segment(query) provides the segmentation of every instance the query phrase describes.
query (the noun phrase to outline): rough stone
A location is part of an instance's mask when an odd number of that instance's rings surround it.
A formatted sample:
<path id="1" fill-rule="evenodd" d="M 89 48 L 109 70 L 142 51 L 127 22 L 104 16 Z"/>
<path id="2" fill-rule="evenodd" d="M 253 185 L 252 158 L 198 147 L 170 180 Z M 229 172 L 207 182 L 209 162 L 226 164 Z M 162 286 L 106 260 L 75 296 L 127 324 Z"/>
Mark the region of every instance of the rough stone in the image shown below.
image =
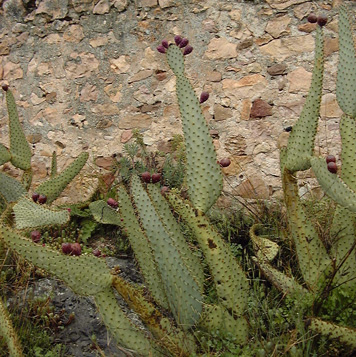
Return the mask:
<path id="1" fill-rule="evenodd" d="M 316 23 L 312 23 L 306 22 L 308 23 L 301 24 L 298 26 L 298 30 L 302 32 L 309 33 L 310 33 L 316 30 L 317 26 L 317 24 Z"/>
<path id="2" fill-rule="evenodd" d="M 336 38 L 329 38 L 329 37 L 325 39 L 324 46 L 324 56 L 327 57 L 333 53 L 338 51 L 339 50 L 339 46 L 338 39 Z"/>
<path id="3" fill-rule="evenodd" d="M 129 79 L 128 83 L 131 83 L 143 80 L 149 77 L 153 74 L 153 71 L 151 70 L 142 70 L 144 71 L 140 71 L 133 76 Z"/>
<path id="4" fill-rule="evenodd" d="M 207 74 L 207 80 L 213 82 L 220 82 L 222 78 L 222 74 L 220 72 L 216 71 L 212 71 Z"/>
<path id="5" fill-rule="evenodd" d="M 308 92 L 311 83 L 312 73 L 306 71 L 303 67 L 300 67 L 291 72 L 286 76 L 289 82 L 289 86 L 288 91 L 291 93 Z"/>
<path id="6" fill-rule="evenodd" d="M 44 0 L 40 2 L 36 10 L 36 14 L 44 14 L 48 15 L 53 19 L 51 20 L 58 19 L 62 19 L 67 15 L 68 11 L 68 0 Z"/>
<path id="7" fill-rule="evenodd" d="M 95 159 L 95 163 L 98 167 L 103 168 L 107 170 L 111 170 L 114 166 L 116 162 L 116 161 L 113 157 L 109 156 L 111 157 L 99 157 Z"/>
<path id="8" fill-rule="evenodd" d="M 120 114 L 120 110 L 118 106 L 115 104 L 110 103 L 107 103 L 103 104 L 97 104 L 91 107 L 93 108 L 91 109 L 93 113 L 102 115 L 107 116 L 111 116 Z"/>
<path id="9" fill-rule="evenodd" d="M 87 12 L 92 10 L 93 6 L 94 5 L 92 0 L 72 0 L 72 3 L 75 11 L 79 13 L 83 12 Z"/>
<path id="10" fill-rule="evenodd" d="M 275 38 L 279 38 L 280 36 L 287 35 L 290 31 L 289 27 L 288 27 L 291 21 L 291 18 L 287 15 L 283 15 L 285 16 L 280 16 L 269 21 L 266 26 L 265 31 Z"/>
<path id="11" fill-rule="evenodd" d="M 80 102 L 95 101 L 97 100 L 99 92 L 98 93 L 97 87 L 88 83 L 87 83 L 83 88 L 80 93 Z"/>
<path id="12" fill-rule="evenodd" d="M 158 5 L 158 1 L 156 0 L 141 0 L 139 1 L 141 6 L 144 7 L 154 7 Z"/>
<path id="13" fill-rule="evenodd" d="M 310 34 L 303 36 L 296 36 L 288 38 L 278 39 L 273 40 L 269 43 L 260 47 L 261 52 L 265 55 L 268 55 L 274 58 L 278 58 L 279 61 L 282 61 L 291 56 L 307 52 L 310 52 L 314 50 L 314 40 L 312 35 Z"/>
<path id="14" fill-rule="evenodd" d="M 280 10 L 284 10 L 293 5 L 301 4 L 302 3 L 307 2 L 307 0 L 270 0 L 266 0 L 269 5 L 273 8 Z"/>
<path id="15" fill-rule="evenodd" d="M 127 73 L 130 68 L 130 64 L 127 61 L 127 56 L 123 55 L 116 59 L 109 59 L 111 69 L 116 73 L 119 74 Z"/>
<path id="16" fill-rule="evenodd" d="M 110 4 L 108 0 L 101 0 L 94 6 L 93 10 L 93 14 L 98 14 L 102 15 L 108 13 L 109 13 L 110 9 Z"/>
<path id="17" fill-rule="evenodd" d="M 83 29 L 82 26 L 78 25 L 72 25 L 67 28 L 63 35 L 64 40 L 68 42 L 79 43 L 84 37 Z"/>
<path id="18" fill-rule="evenodd" d="M 280 149 L 284 147 L 287 147 L 288 141 L 290 134 L 291 133 L 287 132 L 283 131 L 279 136 L 277 142 L 277 148 Z"/>
<path id="19" fill-rule="evenodd" d="M 343 112 L 340 108 L 337 102 L 336 95 L 333 93 L 328 93 L 322 96 L 322 97 L 320 109 L 320 115 L 322 119 L 327 118 L 339 118 L 342 116 Z"/>
<path id="20" fill-rule="evenodd" d="M 119 121 L 118 127 L 121 129 L 133 129 L 137 128 L 140 129 L 144 129 L 150 127 L 151 124 L 153 119 L 150 115 L 142 114 L 137 114 L 135 115 L 129 115 L 122 118 Z"/>
<path id="21" fill-rule="evenodd" d="M 101 47 L 107 45 L 108 41 L 108 38 L 106 37 L 98 37 L 89 41 L 90 45 L 94 48 Z"/>
<path id="22" fill-rule="evenodd" d="M 81 53 L 79 54 L 73 54 L 71 55 L 73 59 L 79 59 L 79 62 L 69 61 L 65 68 L 66 73 L 69 78 L 75 78 L 88 77 L 92 75 L 92 73 L 97 71 L 99 66 L 99 62 L 92 53 Z"/>
<path id="23" fill-rule="evenodd" d="M 125 143 L 129 141 L 133 136 L 133 134 L 132 130 L 127 130 L 123 131 L 121 135 L 120 140 L 121 143 Z"/>
<path id="24" fill-rule="evenodd" d="M 113 6 L 120 12 L 124 11 L 128 7 L 129 1 L 127 0 L 113 0 Z"/>
<path id="25" fill-rule="evenodd" d="M 260 118 L 273 115 L 272 114 L 272 106 L 266 102 L 260 99 L 256 99 L 252 104 L 250 115 L 251 118 Z"/>
<path id="26" fill-rule="evenodd" d="M 237 49 L 237 45 L 228 41 L 226 38 L 214 38 L 209 42 L 207 51 L 205 52 L 205 56 L 210 59 L 216 60 L 219 59 L 226 59 L 233 58 L 237 57 L 238 54 Z"/>
<path id="27" fill-rule="evenodd" d="M 159 4 L 159 5 L 162 9 L 174 6 L 176 5 L 176 0 L 158 0 Z"/>
<path id="28" fill-rule="evenodd" d="M 311 2 L 307 1 L 307 2 L 301 4 L 294 7 L 293 10 L 294 15 L 300 20 L 306 17 L 311 13 L 313 9 L 313 5 Z"/>
<path id="29" fill-rule="evenodd" d="M 223 106 L 219 104 L 215 104 L 214 107 L 214 117 L 215 121 L 220 121 L 225 120 L 232 117 L 232 110 L 229 108 L 223 107 Z"/>
<path id="30" fill-rule="evenodd" d="M 243 120 L 249 120 L 251 111 L 252 103 L 250 100 L 251 99 L 244 99 L 242 102 L 240 116 L 242 121 Z"/>
<path id="31" fill-rule="evenodd" d="M 237 134 L 237 135 L 228 136 L 226 139 L 225 145 L 224 146 L 227 152 L 228 151 L 230 154 L 235 155 L 242 156 L 246 154 L 246 139 L 241 135 Z"/>
<path id="32" fill-rule="evenodd" d="M 24 74 L 20 64 L 13 63 L 11 62 L 7 62 L 3 67 L 3 78 L 8 80 L 11 81 L 23 78 L 23 76 Z"/>
<path id="33" fill-rule="evenodd" d="M 238 186 L 234 190 L 238 196 L 248 199 L 268 199 L 269 197 L 269 191 L 267 186 L 265 182 L 260 178 L 260 174 L 256 172 L 255 176 L 250 176 L 245 180 Z"/>
<path id="34" fill-rule="evenodd" d="M 278 63 L 278 64 L 273 65 L 269 67 L 268 66 L 267 72 L 272 76 L 282 75 L 286 73 L 287 67 L 287 65 L 282 63 Z"/>

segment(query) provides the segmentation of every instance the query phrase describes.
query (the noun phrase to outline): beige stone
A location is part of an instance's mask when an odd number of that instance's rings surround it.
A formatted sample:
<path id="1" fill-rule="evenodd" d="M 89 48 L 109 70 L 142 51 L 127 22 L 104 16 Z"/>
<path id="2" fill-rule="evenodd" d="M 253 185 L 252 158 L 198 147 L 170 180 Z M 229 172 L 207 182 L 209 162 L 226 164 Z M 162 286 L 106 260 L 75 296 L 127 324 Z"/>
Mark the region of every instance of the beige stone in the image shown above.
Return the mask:
<path id="1" fill-rule="evenodd" d="M 9 42 L 7 39 L 3 39 L 0 43 L 0 56 L 8 55 L 10 53 L 10 49 Z"/>
<path id="2" fill-rule="evenodd" d="M 49 44 L 54 44 L 61 43 L 63 39 L 62 38 L 59 34 L 55 33 L 51 34 L 49 34 L 45 39 L 45 41 Z"/>
<path id="3" fill-rule="evenodd" d="M 89 41 L 90 45 L 94 48 L 101 47 L 101 46 L 105 46 L 108 42 L 108 38 L 106 37 L 98 37 Z"/>
<path id="4" fill-rule="evenodd" d="M 128 115 L 120 119 L 119 122 L 118 127 L 121 129 L 133 129 L 135 128 L 142 129 L 150 127 L 151 124 L 153 119 L 150 115 L 142 114 L 139 114 L 135 115 Z"/>
<path id="5" fill-rule="evenodd" d="M 107 116 L 117 115 L 120 114 L 120 110 L 118 106 L 115 104 L 110 103 L 107 103 L 103 104 L 97 104 L 93 106 L 92 107 L 91 109 L 93 113 L 102 115 Z"/>
<path id="6" fill-rule="evenodd" d="M 269 197 L 269 190 L 264 180 L 261 179 L 259 173 L 257 173 L 253 176 L 250 176 L 238 186 L 235 188 L 234 193 L 243 198 L 250 199 L 268 199 Z"/>
<path id="7" fill-rule="evenodd" d="M 267 2 L 271 7 L 279 10 L 283 10 L 291 6 L 307 2 L 307 0 L 266 0 Z"/>
<path id="8" fill-rule="evenodd" d="M 11 81 L 16 80 L 14 79 L 19 79 L 23 78 L 23 74 L 24 74 L 20 64 L 18 64 L 11 62 L 7 62 L 3 67 L 3 78 L 8 80 Z"/>
<path id="9" fill-rule="evenodd" d="M 96 86 L 86 83 L 86 84 L 83 88 L 80 93 L 80 102 L 96 101 L 99 93 L 96 87 Z"/>
<path id="10" fill-rule="evenodd" d="M 81 12 L 90 11 L 93 7 L 94 3 L 93 0 L 72 0 L 72 3 L 75 11 L 77 12 Z"/>
<path id="11" fill-rule="evenodd" d="M 261 54 L 272 56 L 271 57 L 278 59 L 278 61 L 282 61 L 289 57 L 303 53 L 308 52 L 312 52 L 314 49 L 314 40 L 312 35 L 310 34 L 303 36 L 297 36 L 280 39 L 276 39 L 267 44 L 260 47 Z"/>
<path id="12" fill-rule="evenodd" d="M 32 119 L 30 121 L 31 124 L 41 126 L 44 124 L 40 123 L 42 121 L 49 123 L 51 126 L 55 126 L 63 123 L 60 116 L 59 118 L 58 113 L 56 109 L 51 107 L 47 107 L 42 110 Z"/>
<path id="13" fill-rule="evenodd" d="M 47 99 L 43 96 L 44 97 L 38 97 L 35 93 L 31 93 L 30 98 L 31 103 L 34 105 L 38 105 L 44 102 Z"/>
<path id="14" fill-rule="evenodd" d="M 284 147 L 287 147 L 288 141 L 290 134 L 291 133 L 287 132 L 283 131 L 279 136 L 277 142 L 277 148 L 280 149 Z"/>
<path id="15" fill-rule="evenodd" d="M 116 73 L 119 74 L 128 73 L 129 69 L 130 69 L 130 65 L 127 61 L 127 56 L 123 55 L 116 59 L 109 59 L 111 69 Z"/>
<path id="16" fill-rule="evenodd" d="M 97 123 L 95 127 L 97 129 L 105 129 L 110 127 L 114 124 L 113 123 L 110 119 L 106 118 L 101 118 Z M 105 140 L 106 138 L 104 135 L 103 139 Z"/>
<path id="17" fill-rule="evenodd" d="M 333 93 L 328 93 L 322 96 L 322 97 L 320 109 L 320 114 L 321 118 L 339 118 L 343 115 L 343 111 L 340 108 L 338 104 L 336 99 L 336 95 Z"/>
<path id="18" fill-rule="evenodd" d="M 108 0 L 101 0 L 94 6 L 93 10 L 93 14 L 104 14 L 109 13 L 110 9 L 110 4 Z"/>
<path id="19" fill-rule="evenodd" d="M 287 15 L 283 15 L 285 16 L 280 16 L 273 19 L 268 22 L 266 26 L 265 31 L 275 38 L 279 38 L 280 36 L 288 34 L 290 31 L 289 27 L 288 27 L 291 21 L 291 18 Z"/>
<path id="20" fill-rule="evenodd" d="M 128 0 L 113 0 L 112 3 L 113 1 L 113 6 L 120 12 L 124 11 L 127 7 L 129 3 Z"/>
<path id="21" fill-rule="evenodd" d="M 219 104 L 215 104 L 214 107 L 214 117 L 215 121 L 220 121 L 225 120 L 232 117 L 233 114 L 231 109 L 229 108 L 223 107 L 223 106 Z"/>
<path id="22" fill-rule="evenodd" d="M 270 145 L 268 143 L 264 142 L 261 143 L 256 145 L 253 151 L 253 155 L 256 155 L 260 153 L 268 153 L 271 149 Z"/>
<path id="23" fill-rule="evenodd" d="M 298 25 L 298 30 L 302 32 L 309 33 L 314 32 L 318 25 L 316 24 L 318 23 L 312 23 L 306 22 L 308 23 L 305 23 Z"/>
<path id="24" fill-rule="evenodd" d="M 140 5 L 143 7 L 154 7 L 158 5 L 158 0 L 139 0 Z"/>
<path id="25" fill-rule="evenodd" d="M 49 15 L 53 19 L 61 19 L 63 18 L 67 15 L 68 11 L 68 0 L 42 0 L 44 1 L 39 2 L 38 6 L 36 10 L 36 14 L 45 14 Z"/>
<path id="26" fill-rule="evenodd" d="M 49 64 L 50 63 L 42 62 L 38 65 L 37 69 L 37 73 L 40 77 L 41 76 L 52 74 L 51 68 Z"/>
<path id="27" fill-rule="evenodd" d="M 240 21 L 241 19 L 241 10 L 239 9 L 234 9 L 229 12 L 229 14 L 230 18 L 235 21 Z"/>
<path id="28" fill-rule="evenodd" d="M 112 83 L 104 88 L 105 93 L 109 96 L 110 100 L 116 103 L 120 102 L 122 99 L 122 93 L 121 91 L 122 85 L 118 87 L 115 87 Z"/>
<path id="29" fill-rule="evenodd" d="M 131 83 L 143 80 L 149 77 L 153 74 L 153 71 L 151 70 L 142 70 L 137 73 L 129 79 L 128 83 Z"/>
<path id="30" fill-rule="evenodd" d="M 329 38 L 329 37 L 325 39 L 324 46 L 324 56 L 327 57 L 333 53 L 338 51 L 339 49 L 339 45 L 338 38 Z"/>
<path id="31" fill-rule="evenodd" d="M 175 0 L 158 0 L 159 4 L 160 7 L 163 8 L 171 7 L 175 5 Z"/>
<path id="32" fill-rule="evenodd" d="M 304 19 L 303 18 L 308 16 L 312 11 L 314 6 L 313 5 L 311 2 L 307 1 L 307 2 L 301 4 L 294 7 L 293 10 L 294 15 L 300 20 Z"/>
<path id="33" fill-rule="evenodd" d="M 67 77 L 70 78 L 75 78 L 88 77 L 98 70 L 99 64 L 99 62 L 94 55 L 95 54 L 87 53 L 81 53 L 77 56 L 81 59 L 81 63 L 72 62 L 72 61 L 67 62 L 67 65 L 65 69 Z"/>
<path id="34" fill-rule="evenodd" d="M 121 143 L 125 143 L 129 141 L 133 136 L 133 134 L 132 130 L 127 130 L 123 131 L 121 135 L 120 140 Z"/>
<path id="35" fill-rule="evenodd" d="M 251 111 L 252 103 L 250 99 L 244 99 L 242 102 L 240 116 L 242 121 L 243 120 L 249 120 Z"/>
<path id="36" fill-rule="evenodd" d="M 78 25 L 70 25 L 66 30 L 63 35 L 64 40 L 68 42 L 79 43 L 84 37 L 83 29 L 82 26 Z"/>
<path id="37" fill-rule="evenodd" d="M 226 141 L 224 146 L 226 150 L 227 151 L 231 154 L 233 155 L 237 155 L 241 156 L 246 154 L 245 149 L 246 151 L 246 140 L 242 135 L 238 134 L 236 135 L 231 135 L 226 138 Z"/>
<path id="38" fill-rule="evenodd" d="M 95 159 L 95 164 L 98 166 L 107 170 L 111 170 L 114 167 L 115 163 L 116 160 L 112 157 L 111 156 L 109 157 L 99 157 Z"/>
<path id="39" fill-rule="evenodd" d="M 236 176 L 243 171 L 243 169 L 246 165 L 252 161 L 252 157 L 250 156 L 244 155 L 242 156 L 236 155 L 229 156 L 231 163 L 228 167 L 224 168 L 222 168 L 222 172 L 227 176 Z"/>
<path id="40" fill-rule="evenodd" d="M 312 73 L 306 71 L 303 67 L 299 67 L 293 71 L 289 73 L 288 72 L 287 78 L 289 82 L 289 86 L 288 91 L 291 93 L 308 92 L 311 83 Z"/>
<path id="41" fill-rule="evenodd" d="M 210 42 L 208 46 L 208 48 L 205 54 L 207 58 L 215 60 L 220 59 L 226 59 L 233 58 L 237 57 L 237 48 L 236 50 L 237 45 L 233 43 L 231 43 L 225 38 L 213 38 Z"/>

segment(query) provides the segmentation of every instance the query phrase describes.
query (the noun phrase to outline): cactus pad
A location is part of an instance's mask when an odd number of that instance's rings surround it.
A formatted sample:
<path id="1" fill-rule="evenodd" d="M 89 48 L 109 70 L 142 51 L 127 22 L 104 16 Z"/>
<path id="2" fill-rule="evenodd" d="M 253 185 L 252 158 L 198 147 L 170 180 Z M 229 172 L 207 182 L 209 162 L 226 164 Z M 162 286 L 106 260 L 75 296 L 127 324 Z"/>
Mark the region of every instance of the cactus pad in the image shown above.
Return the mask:
<path id="1" fill-rule="evenodd" d="M 256 224 L 251 227 L 249 234 L 253 244 L 254 248 L 254 249 L 259 260 L 265 260 L 270 262 L 271 261 L 276 257 L 279 251 L 279 248 L 278 244 L 268 239 L 257 234 L 258 230 L 264 227 L 260 224 Z"/>
<path id="2" fill-rule="evenodd" d="M 106 202 L 102 200 L 98 200 L 90 203 L 89 206 L 91 213 L 96 221 L 101 223 L 104 224 L 109 224 L 116 225 L 121 227 L 122 226 L 122 222 L 120 216 L 117 211 L 116 211 L 112 208 Z"/>
<path id="3" fill-rule="evenodd" d="M 0 165 L 2 165 L 7 162 L 10 161 L 11 157 L 11 155 L 9 151 L 4 145 L 0 143 Z"/>
<path id="4" fill-rule="evenodd" d="M 0 195 L 8 202 L 16 202 L 19 198 L 27 193 L 27 192 L 24 186 L 18 181 L 10 176 L 7 175 L 1 172 L 0 173 Z"/>

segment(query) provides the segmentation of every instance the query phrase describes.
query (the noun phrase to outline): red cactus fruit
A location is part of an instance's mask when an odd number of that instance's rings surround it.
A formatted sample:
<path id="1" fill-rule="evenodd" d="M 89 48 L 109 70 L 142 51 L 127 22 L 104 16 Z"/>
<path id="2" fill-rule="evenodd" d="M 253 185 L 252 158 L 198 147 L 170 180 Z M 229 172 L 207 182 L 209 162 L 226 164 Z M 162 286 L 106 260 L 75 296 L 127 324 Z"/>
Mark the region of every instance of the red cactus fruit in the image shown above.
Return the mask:
<path id="1" fill-rule="evenodd" d="M 166 54 L 166 49 L 163 45 L 159 45 L 157 48 L 157 51 L 164 54 L 165 52 Z"/>
<path id="2" fill-rule="evenodd" d="M 183 38 L 179 44 L 179 47 L 182 48 L 188 45 L 189 41 L 188 39 L 184 38 Z"/>
<path id="3" fill-rule="evenodd" d="M 34 243 L 39 243 L 41 239 L 41 233 L 37 230 L 33 231 L 31 233 L 31 238 Z"/>
<path id="4" fill-rule="evenodd" d="M 193 47 L 189 45 L 187 46 L 186 46 L 183 52 L 183 55 L 187 55 L 191 53 L 193 51 Z"/>
<path id="5" fill-rule="evenodd" d="M 38 193 L 34 192 L 32 195 L 32 200 L 35 202 L 37 202 L 40 195 Z"/>
<path id="6" fill-rule="evenodd" d="M 163 40 L 161 43 L 163 47 L 165 47 L 167 50 L 169 46 L 169 44 L 167 40 Z"/>
<path id="7" fill-rule="evenodd" d="M 231 160 L 227 158 L 224 158 L 220 160 L 219 163 L 221 167 L 227 167 L 231 164 Z"/>
<path id="8" fill-rule="evenodd" d="M 70 214 L 71 212 L 71 208 L 67 208 L 67 210 Z"/>
<path id="9" fill-rule="evenodd" d="M 182 37 L 178 35 L 177 34 L 174 38 L 174 40 L 177 46 L 181 43 L 182 39 Z"/>
<path id="10" fill-rule="evenodd" d="M 337 167 L 336 163 L 331 161 L 331 163 L 330 161 L 327 165 L 328 171 L 334 174 L 337 173 Z"/>
<path id="11" fill-rule="evenodd" d="M 43 204 L 45 204 L 47 200 L 47 197 L 44 195 L 40 194 L 38 198 L 38 203 Z"/>
<path id="12" fill-rule="evenodd" d="M 159 173 L 154 173 L 152 176 L 152 183 L 156 183 L 160 182 L 161 178 L 161 174 Z"/>
<path id="13" fill-rule="evenodd" d="M 317 21 L 318 25 L 322 27 L 326 25 L 327 24 L 328 18 L 327 18 L 326 14 L 322 14 L 318 16 Z"/>
<path id="14" fill-rule="evenodd" d="M 316 23 L 317 21 L 317 17 L 314 13 L 310 13 L 308 17 L 307 18 L 308 22 L 312 23 Z"/>
<path id="15" fill-rule="evenodd" d="M 200 96 L 200 101 L 198 102 L 203 103 L 208 100 L 209 96 L 209 93 L 205 91 L 203 91 Z"/>
<path id="16" fill-rule="evenodd" d="M 62 243 L 62 251 L 63 253 L 68 255 L 69 254 L 72 252 L 72 244 L 70 243 Z"/>
<path id="17" fill-rule="evenodd" d="M 72 255 L 76 256 L 80 256 L 81 254 L 81 247 L 79 243 L 73 243 L 72 245 L 71 243 Z"/>
<path id="18" fill-rule="evenodd" d="M 336 160 L 336 159 L 334 155 L 328 155 L 326 158 L 326 163 L 328 164 L 330 162 L 334 162 L 335 164 Z"/>
<path id="19" fill-rule="evenodd" d="M 93 255 L 97 257 L 101 256 L 101 251 L 99 249 L 95 249 L 93 252 Z"/>
<path id="20" fill-rule="evenodd" d="M 143 181 L 147 183 L 150 183 L 151 181 L 151 176 L 149 172 L 147 171 L 145 172 L 143 172 L 141 176 Z"/>
<path id="21" fill-rule="evenodd" d="M 111 207 L 115 209 L 118 207 L 118 202 L 112 198 L 110 198 L 107 200 L 107 204 Z"/>
<path id="22" fill-rule="evenodd" d="M 6 84 L 2 84 L 2 89 L 5 91 L 9 90 L 8 89 L 8 85 Z"/>

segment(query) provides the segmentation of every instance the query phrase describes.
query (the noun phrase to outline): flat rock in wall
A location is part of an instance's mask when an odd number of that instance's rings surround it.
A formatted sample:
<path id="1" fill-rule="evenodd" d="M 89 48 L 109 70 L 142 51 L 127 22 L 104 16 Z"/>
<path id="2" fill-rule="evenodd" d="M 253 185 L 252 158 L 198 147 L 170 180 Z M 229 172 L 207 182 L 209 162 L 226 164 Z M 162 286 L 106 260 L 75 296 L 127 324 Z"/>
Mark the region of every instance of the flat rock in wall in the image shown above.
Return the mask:
<path id="1" fill-rule="evenodd" d="M 266 1 L 271 7 L 279 10 L 283 10 L 293 5 L 295 5 L 307 2 L 307 0 L 267 0 Z"/>

